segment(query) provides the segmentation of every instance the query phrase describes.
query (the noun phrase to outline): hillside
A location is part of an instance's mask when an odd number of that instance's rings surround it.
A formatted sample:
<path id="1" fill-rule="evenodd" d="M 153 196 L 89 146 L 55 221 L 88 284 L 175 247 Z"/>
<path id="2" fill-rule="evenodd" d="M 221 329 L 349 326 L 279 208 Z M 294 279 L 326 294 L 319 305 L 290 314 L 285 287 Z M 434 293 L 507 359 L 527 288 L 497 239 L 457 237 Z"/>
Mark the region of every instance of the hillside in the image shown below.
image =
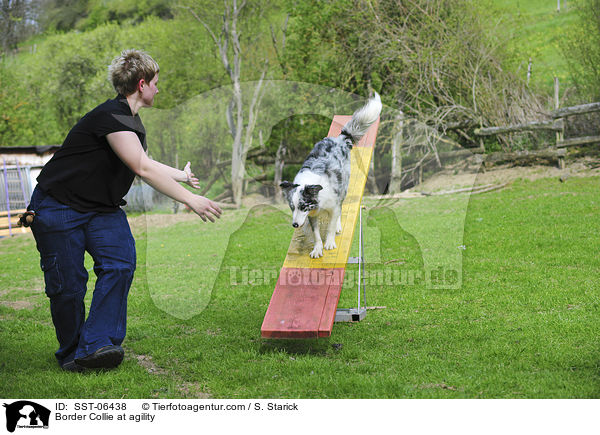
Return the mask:
<path id="1" fill-rule="evenodd" d="M 557 0 L 493 0 L 493 4 L 502 12 L 497 22 L 504 30 L 507 37 L 507 48 L 512 54 L 510 67 L 522 78 L 526 78 L 529 58 L 532 62 L 532 72 L 530 86 L 540 88 L 549 93 L 553 92 L 554 82 L 554 77 L 558 77 L 563 89 L 571 83 L 568 68 L 561 45 L 571 28 L 577 24 L 577 15 L 572 1 L 561 0 L 561 11 L 557 12 Z"/>

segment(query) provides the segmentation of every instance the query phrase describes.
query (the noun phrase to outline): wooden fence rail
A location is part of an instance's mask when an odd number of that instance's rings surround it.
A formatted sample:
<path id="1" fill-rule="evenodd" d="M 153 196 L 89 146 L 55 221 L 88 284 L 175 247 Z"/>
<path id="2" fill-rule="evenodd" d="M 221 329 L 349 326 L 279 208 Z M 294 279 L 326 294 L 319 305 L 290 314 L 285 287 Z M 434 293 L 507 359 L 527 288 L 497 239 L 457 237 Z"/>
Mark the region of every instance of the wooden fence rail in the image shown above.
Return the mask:
<path id="1" fill-rule="evenodd" d="M 573 115 L 578 115 L 593 112 L 600 111 L 600 101 L 595 103 L 591 103 L 582 105 L 568 107 L 555 110 L 551 112 L 551 116 L 555 119 Z"/>
<path id="2" fill-rule="evenodd" d="M 474 134 L 480 136 L 484 136 L 516 132 L 527 131 L 541 130 L 564 131 L 564 122 L 562 118 L 557 120 L 533 122 L 524 124 L 512 125 L 500 127 L 493 127 L 479 128 L 474 130 Z"/>
<path id="3" fill-rule="evenodd" d="M 587 145 L 595 143 L 600 143 L 600 136 L 589 136 L 585 137 L 581 137 L 566 139 L 557 142 L 556 146 L 559 148 L 572 146 L 583 145 Z"/>
<path id="4" fill-rule="evenodd" d="M 564 134 L 565 124 L 564 117 L 569 116 L 578 115 L 600 111 L 600 102 L 586 104 L 557 109 L 551 112 L 550 115 L 553 119 L 549 121 L 537 121 L 523 124 L 495 127 L 488 127 L 475 129 L 474 134 L 478 136 L 486 136 L 518 132 L 542 130 L 557 131 L 556 147 L 532 153 L 516 156 L 520 159 L 524 158 L 528 159 L 532 157 L 550 158 L 554 157 L 558 158 L 558 165 L 563 170 L 565 166 L 564 157 L 566 156 L 565 147 L 600 143 L 600 136 L 589 136 L 564 139 Z M 556 152 L 558 148 L 560 152 Z"/>

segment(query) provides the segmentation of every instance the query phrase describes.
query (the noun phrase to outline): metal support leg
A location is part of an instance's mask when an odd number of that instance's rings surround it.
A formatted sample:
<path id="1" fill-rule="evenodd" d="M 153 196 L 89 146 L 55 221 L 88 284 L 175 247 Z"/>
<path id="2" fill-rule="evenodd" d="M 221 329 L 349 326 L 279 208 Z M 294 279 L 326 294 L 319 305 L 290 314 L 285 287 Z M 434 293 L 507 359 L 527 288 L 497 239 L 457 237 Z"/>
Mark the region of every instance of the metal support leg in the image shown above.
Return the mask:
<path id="1" fill-rule="evenodd" d="M 9 235 L 11 236 L 13 235 L 12 231 L 11 216 L 11 208 L 9 191 L 7 170 L 6 163 L 5 159 L 3 157 L 3 172 L 5 192 L 6 202 L 6 208 L 8 221 L 8 225 Z"/>
<path id="2" fill-rule="evenodd" d="M 358 271 L 357 308 L 337 309 L 334 322 L 340 322 L 361 321 L 366 315 L 366 309 L 367 305 L 366 300 L 365 277 L 364 241 L 364 237 L 362 223 L 362 205 L 359 209 L 359 253 L 358 257 L 349 257 L 347 264 L 359 264 L 359 269 Z M 362 292 L 364 305 L 361 306 L 361 282 L 362 284 Z"/>

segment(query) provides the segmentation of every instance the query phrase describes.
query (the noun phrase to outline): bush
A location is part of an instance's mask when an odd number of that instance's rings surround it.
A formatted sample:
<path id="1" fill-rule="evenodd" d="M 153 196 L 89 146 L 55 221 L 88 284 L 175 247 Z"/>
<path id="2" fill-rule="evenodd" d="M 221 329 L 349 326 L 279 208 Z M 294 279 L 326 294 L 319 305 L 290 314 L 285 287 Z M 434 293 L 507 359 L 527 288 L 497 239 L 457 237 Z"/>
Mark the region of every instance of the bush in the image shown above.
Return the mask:
<path id="1" fill-rule="evenodd" d="M 572 30 L 562 44 L 563 51 L 567 60 L 572 77 L 577 89 L 577 102 L 591 102 L 600 100 L 600 0 L 576 0 L 571 4 L 577 11 L 579 25 L 573 26 Z"/>

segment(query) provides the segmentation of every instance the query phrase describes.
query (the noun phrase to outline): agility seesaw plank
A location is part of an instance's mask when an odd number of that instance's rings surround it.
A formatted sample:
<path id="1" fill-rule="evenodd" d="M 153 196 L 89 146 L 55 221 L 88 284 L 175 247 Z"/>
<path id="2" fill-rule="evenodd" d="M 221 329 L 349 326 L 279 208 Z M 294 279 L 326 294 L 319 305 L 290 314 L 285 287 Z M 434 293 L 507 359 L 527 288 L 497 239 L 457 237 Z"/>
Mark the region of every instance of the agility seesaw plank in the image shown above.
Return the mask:
<path id="1" fill-rule="evenodd" d="M 312 240 L 307 240 L 302 229 L 296 229 L 290 245 L 261 328 L 261 337 L 266 338 L 314 338 L 330 336 L 334 321 L 342 287 L 345 269 L 349 256 L 356 224 L 372 156 L 379 124 L 378 119 L 351 151 L 351 171 L 348 192 L 343 204 L 341 217 L 342 231 L 336 237 L 337 249 L 324 251 L 323 257 L 314 260 L 308 255 L 312 249 Z M 343 127 L 352 117 L 338 115 L 334 117 L 327 137 L 339 135 Z"/>

